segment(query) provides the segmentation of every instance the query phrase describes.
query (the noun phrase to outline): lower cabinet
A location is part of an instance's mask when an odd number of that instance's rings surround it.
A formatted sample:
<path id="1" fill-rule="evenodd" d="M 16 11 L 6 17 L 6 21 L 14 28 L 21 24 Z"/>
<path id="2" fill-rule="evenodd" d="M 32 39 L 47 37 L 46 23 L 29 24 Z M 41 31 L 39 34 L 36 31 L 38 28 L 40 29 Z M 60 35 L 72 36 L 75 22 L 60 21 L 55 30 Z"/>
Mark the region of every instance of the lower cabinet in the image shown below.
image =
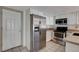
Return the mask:
<path id="1" fill-rule="evenodd" d="M 79 52 L 79 45 L 73 43 L 67 42 L 66 43 L 65 51 L 68 52 Z"/>
<path id="2" fill-rule="evenodd" d="M 53 40 L 54 34 L 53 30 L 47 30 L 46 33 L 46 40 L 47 42 L 51 40 Z"/>

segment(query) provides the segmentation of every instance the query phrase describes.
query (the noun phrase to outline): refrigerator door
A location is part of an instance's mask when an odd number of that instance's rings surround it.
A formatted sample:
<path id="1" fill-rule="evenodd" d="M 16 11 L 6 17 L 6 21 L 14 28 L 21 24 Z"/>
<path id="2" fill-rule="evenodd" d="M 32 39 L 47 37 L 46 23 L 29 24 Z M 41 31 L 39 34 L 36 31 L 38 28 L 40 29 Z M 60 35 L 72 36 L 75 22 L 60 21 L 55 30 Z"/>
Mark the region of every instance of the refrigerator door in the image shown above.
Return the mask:
<path id="1" fill-rule="evenodd" d="M 46 29 L 40 29 L 40 49 L 44 48 L 46 45 Z"/>
<path id="2" fill-rule="evenodd" d="M 39 27 L 34 27 L 34 34 L 33 45 L 33 51 L 38 51 L 39 50 L 40 42 L 39 36 L 40 38 L 39 31 Z"/>

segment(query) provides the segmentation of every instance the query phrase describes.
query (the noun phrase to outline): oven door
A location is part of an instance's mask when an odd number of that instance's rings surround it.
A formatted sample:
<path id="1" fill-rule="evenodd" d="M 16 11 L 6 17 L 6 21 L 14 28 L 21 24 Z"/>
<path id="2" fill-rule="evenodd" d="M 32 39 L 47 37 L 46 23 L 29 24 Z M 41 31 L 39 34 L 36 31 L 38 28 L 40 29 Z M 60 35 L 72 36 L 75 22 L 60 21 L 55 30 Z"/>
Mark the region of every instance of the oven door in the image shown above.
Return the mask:
<path id="1" fill-rule="evenodd" d="M 54 36 L 60 38 L 64 38 L 64 34 L 61 32 L 54 32 Z"/>

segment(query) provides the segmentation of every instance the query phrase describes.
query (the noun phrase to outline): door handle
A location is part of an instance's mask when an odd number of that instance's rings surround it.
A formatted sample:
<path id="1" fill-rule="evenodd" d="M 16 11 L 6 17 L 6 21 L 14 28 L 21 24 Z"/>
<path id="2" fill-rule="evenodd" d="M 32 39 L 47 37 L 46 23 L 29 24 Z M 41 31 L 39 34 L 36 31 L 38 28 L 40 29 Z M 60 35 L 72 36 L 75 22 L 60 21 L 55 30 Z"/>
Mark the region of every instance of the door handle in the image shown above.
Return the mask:
<path id="1" fill-rule="evenodd" d="M 40 34 L 41 36 L 41 31 Z"/>

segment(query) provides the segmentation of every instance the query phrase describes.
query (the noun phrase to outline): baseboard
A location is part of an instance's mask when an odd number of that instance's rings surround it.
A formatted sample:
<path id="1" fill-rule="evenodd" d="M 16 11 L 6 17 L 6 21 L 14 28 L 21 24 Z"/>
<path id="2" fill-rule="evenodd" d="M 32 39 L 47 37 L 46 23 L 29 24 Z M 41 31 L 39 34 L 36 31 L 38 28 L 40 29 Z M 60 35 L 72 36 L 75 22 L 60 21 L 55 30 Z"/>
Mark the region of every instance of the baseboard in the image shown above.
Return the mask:
<path id="1" fill-rule="evenodd" d="M 0 52 L 7 52 L 9 50 L 14 49 L 20 47 L 22 47 L 22 45 L 18 46 L 5 50 Z"/>

